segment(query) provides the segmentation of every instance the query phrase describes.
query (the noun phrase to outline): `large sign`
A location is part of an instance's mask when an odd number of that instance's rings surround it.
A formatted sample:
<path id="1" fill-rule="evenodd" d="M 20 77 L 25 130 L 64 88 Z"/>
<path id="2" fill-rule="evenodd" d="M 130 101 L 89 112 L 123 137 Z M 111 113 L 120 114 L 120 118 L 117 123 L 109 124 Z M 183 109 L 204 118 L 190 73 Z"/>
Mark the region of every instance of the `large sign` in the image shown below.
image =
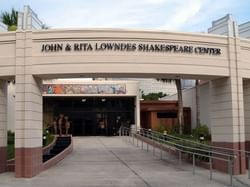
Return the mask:
<path id="1" fill-rule="evenodd" d="M 124 84 L 44 84 L 43 87 L 43 94 L 56 94 L 54 95 L 61 94 L 126 94 L 126 85 Z"/>
<path id="2" fill-rule="evenodd" d="M 212 55 L 220 55 L 221 53 L 221 49 L 219 48 L 207 47 L 196 46 L 186 45 L 179 45 L 164 43 L 122 43 L 108 42 L 105 42 L 101 43 L 47 43 L 42 45 L 41 50 L 42 53 L 59 52 L 65 51 L 66 52 L 72 52 L 70 51 L 79 52 L 85 52 L 98 51 L 98 52 L 105 51 L 109 51 L 132 52 L 152 52 L 173 53 L 182 53 L 193 54 L 193 53 L 201 55 L 203 54 Z"/>

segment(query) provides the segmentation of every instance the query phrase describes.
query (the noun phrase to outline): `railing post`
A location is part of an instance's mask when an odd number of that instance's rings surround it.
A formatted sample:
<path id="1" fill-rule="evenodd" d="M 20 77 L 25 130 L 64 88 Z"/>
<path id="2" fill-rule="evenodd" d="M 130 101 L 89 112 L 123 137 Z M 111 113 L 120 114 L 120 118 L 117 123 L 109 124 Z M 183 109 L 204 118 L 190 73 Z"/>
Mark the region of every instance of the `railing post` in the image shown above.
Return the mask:
<path id="1" fill-rule="evenodd" d="M 136 139 L 137 139 L 137 147 L 138 147 L 138 141 L 139 141 L 138 138 L 139 138 L 138 133 L 137 133 L 137 138 Z M 138 132 L 138 131 L 137 131 Z"/>
<path id="2" fill-rule="evenodd" d="M 130 135 L 131 131 L 130 130 L 132 129 L 128 129 L 128 138 L 130 143 Z"/>
<path id="3" fill-rule="evenodd" d="M 250 155 L 248 154 L 247 153 L 248 161 L 248 177 L 250 180 Z"/>
<path id="4" fill-rule="evenodd" d="M 210 180 L 212 180 L 212 168 L 213 170 L 212 165 L 212 159 L 213 158 L 209 157 L 209 161 L 210 173 Z"/>
<path id="5" fill-rule="evenodd" d="M 127 133 L 126 134 L 128 143 L 130 141 L 129 138 L 129 129 L 127 129 Z"/>
<path id="6" fill-rule="evenodd" d="M 143 151 L 143 138 L 142 136 L 141 143 L 141 147 Z"/>
<path id="7" fill-rule="evenodd" d="M 181 164 L 181 150 L 179 150 L 179 164 Z"/>
<path id="8" fill-rule="evenodd" d="M 195 154 L 193 154 L 193 176 L 195 173 Z"/>
<path id="9" fill-rule="evenodd" d="M 152 134 L 153 146 L 153 155 L 155 155 L 155 143 L 154 136 Z"/>
<path id="10" fill-rule="evenodd" d="M 230 178 L 230 186 L 233 186 L 232 175 L 232 161 L 230 157 L 229 156 L 228 166 Z"/>
<path id="11" fill-rule="evenodd" d="M 147 141 L 147 152 L 149 152 L 149 143 Z"/>
<path id="12" fill-rule="evenodd" d="M 132 132 L 132 140 L 134 146 L 134 132 Z"/>
<path id="13" fill-rule="evenodd" d="M 162 149 L 163 147 L 161 141 L 160 143 L 160 147 L 159 145 L 160 149 L 160 159 L 162 160 L 163 155 L 162 154 Z"/>

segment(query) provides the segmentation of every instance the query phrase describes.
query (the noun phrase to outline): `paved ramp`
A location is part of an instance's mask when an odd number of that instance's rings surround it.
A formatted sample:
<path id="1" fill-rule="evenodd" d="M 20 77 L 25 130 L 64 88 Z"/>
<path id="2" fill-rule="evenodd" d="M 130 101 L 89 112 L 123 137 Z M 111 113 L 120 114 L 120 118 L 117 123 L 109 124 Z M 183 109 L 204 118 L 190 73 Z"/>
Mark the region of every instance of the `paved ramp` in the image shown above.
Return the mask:
<path id="1" fill-rule="evenodd" d="M 209 171 L 199 168 L 196 169 L 197 175 L 192 175 L 192 167 L 188 164 L 183 164 L 179 165 L 176 159 L 172 158 L 167 155 L 163 155 L 164 161 L 160 160 L 159 156 L 153 156 L 152 152 L 147 152 L 138 148 L 130 143 L 125 141 L 120 137 L 84 137 L 80 138 L 74 138 L 74 150 L 72 154 L 55 166 L 35 177 L 31 179 L 15 179 L 13 174 L 7 173 L 0 175 L 0 187 L 42 187 L 46 186 L 51 187 L 105 187 L 116 186 L 127 187 L 131 186 L 146 187 L 179 187 L 183 186 L 198 187 L 212 187 L 227 186 L 230 177 L 223 175 L 214 181 L 209 181 Z"/>

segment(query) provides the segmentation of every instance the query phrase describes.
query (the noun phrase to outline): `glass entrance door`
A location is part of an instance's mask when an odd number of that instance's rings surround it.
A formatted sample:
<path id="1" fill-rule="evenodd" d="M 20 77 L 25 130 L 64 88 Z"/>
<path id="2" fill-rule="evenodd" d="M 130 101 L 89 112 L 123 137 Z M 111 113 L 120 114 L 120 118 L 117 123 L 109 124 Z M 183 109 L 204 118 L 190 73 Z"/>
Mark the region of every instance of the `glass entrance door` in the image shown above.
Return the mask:
<path id="1" fill-rule="evenodd" d="M 97 112 L 96 115 L 96 119 L 95 117 L 96 123 L 97 135 L 102 136 L 107 136 L 108 134 L 107 116 L 107 113 L 105 112 Z"/>

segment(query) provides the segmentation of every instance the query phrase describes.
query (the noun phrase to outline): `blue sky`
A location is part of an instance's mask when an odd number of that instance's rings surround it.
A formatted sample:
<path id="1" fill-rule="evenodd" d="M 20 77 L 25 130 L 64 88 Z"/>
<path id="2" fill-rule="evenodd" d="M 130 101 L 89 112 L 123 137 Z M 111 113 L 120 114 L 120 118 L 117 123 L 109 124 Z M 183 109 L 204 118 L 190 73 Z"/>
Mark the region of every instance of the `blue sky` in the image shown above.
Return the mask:
<path id="1" fill-rule="evenodd" d="M 12 7 L 18 10 L 22 10 L 24 5 L 29 5 L 38 15 L 41 20 L 47 25 L 52 28 L 113 28 L 154 29 L 180 31 L 203 32 L 207 30 L 207 28 L 211 26 L 211 21 L 220 18 L 228 13 L 232 14 L 235 20 L 240 24 L 247 21 L 250 21 L 250 0 L 0 0 L 0 11 L 10 10 Z"/>

